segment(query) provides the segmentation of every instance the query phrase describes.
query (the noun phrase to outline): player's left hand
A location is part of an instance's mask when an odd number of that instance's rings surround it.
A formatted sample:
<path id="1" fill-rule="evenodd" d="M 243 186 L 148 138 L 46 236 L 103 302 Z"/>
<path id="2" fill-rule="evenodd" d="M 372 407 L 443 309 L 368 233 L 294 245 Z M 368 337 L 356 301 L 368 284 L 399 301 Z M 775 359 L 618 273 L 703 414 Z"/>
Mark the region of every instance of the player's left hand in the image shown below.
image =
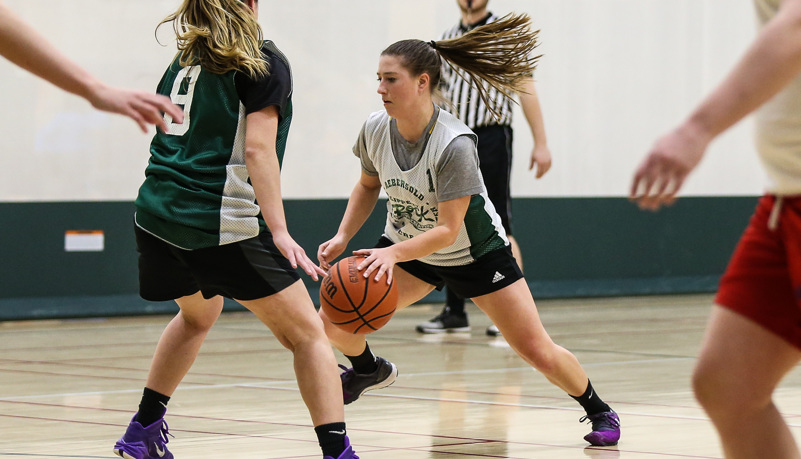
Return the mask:
<path id="1" fill-rule="evenodd" d="M 361 256 L 366 258 L 357 266 L 358 271 L 363 271 L 364 278 L 369 278 L 375 272 L 374 280 L 379 281 L 386 273 L 387 279 L 387 284 L 392 284 L 393 269 L 397 260 L 391 246 L 384 248 L 364 249 L 353 251 L 354 256 Z"/>
<path id="2" fill-rule="evenodd" d="M 292 267 L 296 269 L 299 265 L 315 282 L 320 278 L 317 276 L 325 276 L 326 272 L 314 263 L 307 255 L 302 247 L 294 241 L 287 231 L 273 232 L 273 240 L 276 246 L 279 250 L 289 261 Z"/>
<path id="3" fill-rule="evenodd" d="M 530 156 L 529 170 L 533 170 L 536 165 L 536 169 L 535 178 L 539 179 L 547 173 L 551 167 L 552 163 L 551 153 L 547 145 L 535 145 Z"/>

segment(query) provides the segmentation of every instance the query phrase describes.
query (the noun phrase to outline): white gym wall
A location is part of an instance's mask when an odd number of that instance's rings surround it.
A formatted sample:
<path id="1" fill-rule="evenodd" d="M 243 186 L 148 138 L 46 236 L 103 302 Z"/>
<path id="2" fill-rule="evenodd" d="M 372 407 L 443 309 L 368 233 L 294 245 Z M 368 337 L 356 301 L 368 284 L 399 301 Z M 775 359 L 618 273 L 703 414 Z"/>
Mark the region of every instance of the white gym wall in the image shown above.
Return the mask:
<path id="1" fill-rule="evenodd" d="M 546 177 L 536 182 L 526 169 L 532 141 L 520 110 L 516 111 L 513 195 L 517 197 L 625 197 L 634 168 L 658 135 L 675 125 L 727 73 L 755 34 L 755 20 L 750 0 L 490 0 L 491 11 L 502 14 L 512 11 L 529 13 L 540 32 L 542 58 L 536 76 L 554 167 Z M 459 20 L 456 0 L 346 0 L 261 0 L 261 21 L 267 38 L 274 40 L 291 60 L 295 84 L 295 113 L 282 175 L 284 196 L 294 199 L 347 198 L 359 172 L 359 164 L 349 151 L 367 114 L 381 108 L 375 76 L 379 52 L 392 42 L 406 38 L 430 40 Z M 63 92 L 0 59 L 0 202 L 133 200 L 147 160 L 150 135 L 143 135 L 129 119 L 93 111 L 85 101 Z M 157 35 L 166 46 L 157 44 L 154 26 L 180 3 L 176 0 L 5 0 L 6 4 L 47 36 L 54 45 L 103 80 L 114 85 L 153 90 L 175 51 L 171 26 L 163 26 Z M 746 121 L 716 141 L 704 162 L 687 183 L 684 194 L 712 196 L 753 195 L 760 193 L 764 182 L 753 149 L 750 123 Z"/>

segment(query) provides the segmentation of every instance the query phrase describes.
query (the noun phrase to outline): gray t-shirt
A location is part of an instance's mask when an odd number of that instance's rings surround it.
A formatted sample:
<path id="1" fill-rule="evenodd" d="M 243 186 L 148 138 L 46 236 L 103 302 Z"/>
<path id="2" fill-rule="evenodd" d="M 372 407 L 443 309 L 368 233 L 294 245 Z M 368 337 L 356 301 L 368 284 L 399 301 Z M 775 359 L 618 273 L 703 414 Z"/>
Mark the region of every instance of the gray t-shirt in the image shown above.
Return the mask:
<path id="1" fill-rule="evenodd" d="M 479 168 L 478 152 L 474 143 L 469 137 L 463 135 L 455 138 L 445 149 L 436 166 L 437 200 L 441 202 L 482 193 L 484 188 Z M 398 131 L 396 120 L 391 121 L 390 130 L 391 142 L 394 158 L 402 170 L 407 171 L 414 167 L 420 160 L 430 137 L 432 128 L 441 108 L 435 107 L 434 113 L 426 128 L 422 137 L 415 142 L 410 142 L 403 138 Z M 378 172 L 369 157 L 366 148 L 364 125 L 352 150 L 356 156 L 360 158 L 363 171 L 369 176 L 377 176 Z"/>

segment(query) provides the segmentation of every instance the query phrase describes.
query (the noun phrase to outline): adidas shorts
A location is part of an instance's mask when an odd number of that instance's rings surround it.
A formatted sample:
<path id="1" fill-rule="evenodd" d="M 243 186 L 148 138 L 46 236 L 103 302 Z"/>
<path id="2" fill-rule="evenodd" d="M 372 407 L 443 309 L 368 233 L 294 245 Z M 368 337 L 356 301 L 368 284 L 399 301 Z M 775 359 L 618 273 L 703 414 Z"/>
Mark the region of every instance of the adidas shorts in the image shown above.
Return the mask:
<path id="1" fill-rule="evenodd" d="M 396 265 L 416 277 L 434 286 L 439 290 L 446 286 L 455 293 L 464 298 L 473 298 L 492 293 L 512 284 L 524 276 L 512 254 L 511 247 L 508 246 L 488 253 L 468 265 L 456 266 L 438 266 L 429 264 L 416 260 L 397 263 Z M 377 249 L 393 245 L 391 240 L 382 236 L 376 245 Z"/>
<path id="2" fill-rule="evenodd" d="M 253 300 L 266 297 L 285 289 L 299 280 L 300 276 L 275 246 L 270 231 L 264 231 L 259 236 L 235 243 L 194 250 L 180 249 L 146 232 L 139 227 L 135 227 L 139 266 L 140 296 L 148 301 L 167 301 L 201 292 L 206 299 L 219 295 L 236 300 Z"/>
<path id="3" fill-rule="evenodd" d="M 785 196 L 777 209 L 777 200 L 775 196 L 768 195 L 762 197 L 737 247 L 721 280 L 715 302 L 745 317 L 777 335 L 795 347 L 801 349 L 801 196 Z M 770 217 L 774 210 L 777 224 L 773 230 L 769 225 Z"/>

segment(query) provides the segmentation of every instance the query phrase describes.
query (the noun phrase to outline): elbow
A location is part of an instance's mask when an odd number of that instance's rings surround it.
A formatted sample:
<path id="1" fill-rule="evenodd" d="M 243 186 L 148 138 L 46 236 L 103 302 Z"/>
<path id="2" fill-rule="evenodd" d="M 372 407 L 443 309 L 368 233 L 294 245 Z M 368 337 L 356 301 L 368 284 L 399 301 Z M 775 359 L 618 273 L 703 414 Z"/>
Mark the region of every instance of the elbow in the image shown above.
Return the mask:
<path id="1" fill-rule="evenodd" d="M 446 247 L 453 245 L 457 241 L 459 234 L 461 228 L 452 228 L 446 227 L 447 231 L 444 238 Z"/>
<path id="2" fill-rule="evenodd" d="M 364 194 L 370 196 L 374 196 L 377 198 L 381 190 L 381 186 L 380 182 L 370 183 L 365 183 L 364 181 L 360 181 L 358 184 Z"/>
<path id="3" fill-rule="evenodd" d="M 265 152 L 263 149 L 252 147 L 246 147 L 244 152 L 245 162 L 251 162 L 263 158 Z"/>
<path id="4" fill-rule="evenodd" d="M 257 161 L 263 162 L 266 161 L 277 160 L 277 154 L 275 148 L 270 145 L 261 143 L 253 142 L 253 143 L 245 145 L 244 157 L 246 162 Z"/>

